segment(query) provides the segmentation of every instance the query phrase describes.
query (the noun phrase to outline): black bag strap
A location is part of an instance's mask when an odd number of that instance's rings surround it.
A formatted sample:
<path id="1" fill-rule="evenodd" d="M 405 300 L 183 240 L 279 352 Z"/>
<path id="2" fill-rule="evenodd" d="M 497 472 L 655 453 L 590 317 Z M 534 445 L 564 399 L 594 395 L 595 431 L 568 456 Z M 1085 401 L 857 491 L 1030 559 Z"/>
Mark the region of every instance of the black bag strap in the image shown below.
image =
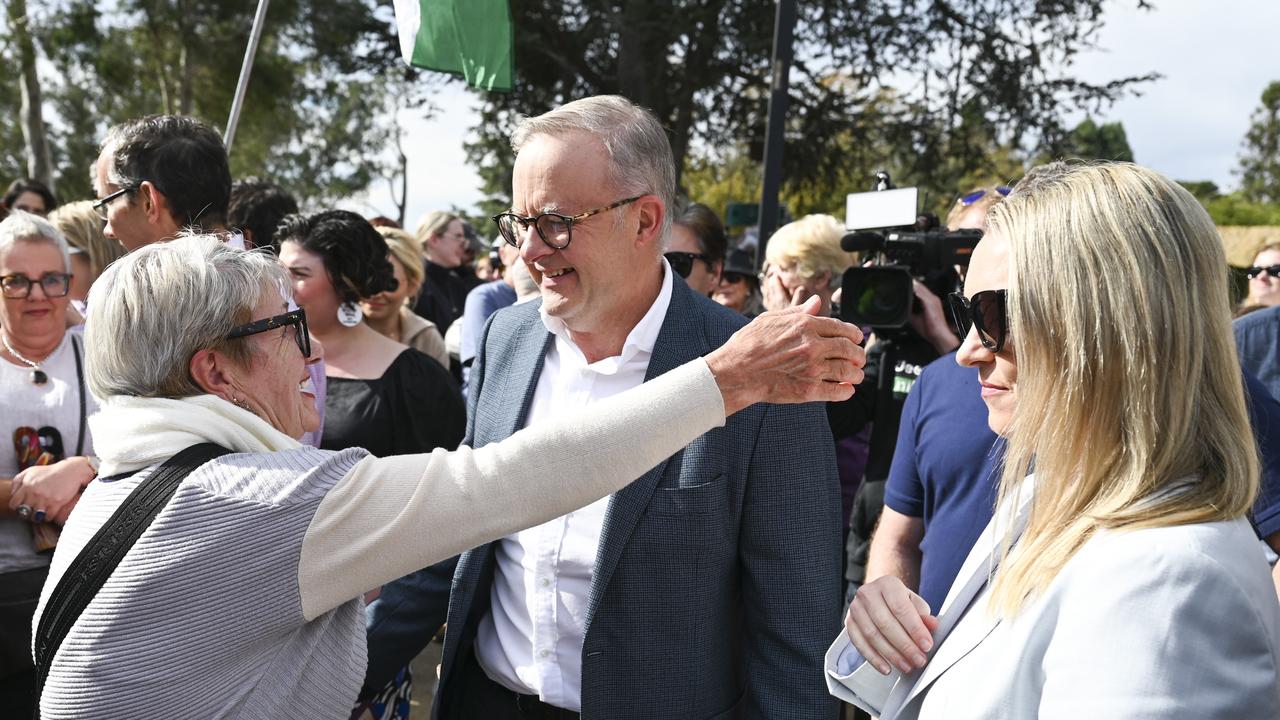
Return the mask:
<path id="1" fill-rule="evenodd" d="M 204 443 L 188 447 L 167 460 L 138 485 L 72 561 L 49 597 L 40 619 L 34 645 L 37 697 L 41 694 L 54 656 L 73 625 L 135 543 L 173 496 L 181 482 L 193 471 L 213 459 L 233 452 L 214 443 Z"/>

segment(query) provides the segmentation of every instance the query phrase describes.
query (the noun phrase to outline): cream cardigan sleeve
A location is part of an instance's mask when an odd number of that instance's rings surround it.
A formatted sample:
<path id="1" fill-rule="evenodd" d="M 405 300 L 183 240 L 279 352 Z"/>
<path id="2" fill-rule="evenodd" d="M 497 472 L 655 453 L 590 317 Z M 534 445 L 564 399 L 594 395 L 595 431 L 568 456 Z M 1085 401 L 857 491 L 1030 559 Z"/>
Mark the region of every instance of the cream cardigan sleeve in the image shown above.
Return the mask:
<path id="1" fill-rule="evenodd" d="M 368 590 L 460 552 L 570 512 L 618 490 L 714 427 L 724 425 L 725 413 L 722 395 L 705 361 L 700 358 L 632 390 L 598 402 L 581 411 L 520 431 L 504 441 L 481 448 L 362 460 L 324 496 L 303 538 L 299 570 L 303 614 L 309 621 Z"/>

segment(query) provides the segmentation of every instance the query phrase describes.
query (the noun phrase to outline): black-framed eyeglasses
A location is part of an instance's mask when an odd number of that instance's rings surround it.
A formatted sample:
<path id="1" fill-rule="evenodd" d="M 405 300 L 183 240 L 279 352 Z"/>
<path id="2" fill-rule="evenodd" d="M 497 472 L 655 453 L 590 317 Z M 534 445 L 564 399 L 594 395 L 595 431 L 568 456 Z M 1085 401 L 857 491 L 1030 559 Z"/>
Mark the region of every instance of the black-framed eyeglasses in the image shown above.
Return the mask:
<path id="1" fill-rule="evenodd" d="M 985 197 L 988 191 L 987 189 L 980 189 L 963 196 L 958 199 L 958 203 L 963 206 L 967 207 Z M 1006 186 L 999 186 L 993 189 L 1002 197 L 1007 197 L 1013 190 Z"/>
<path id="2" fill-rule="evenodd" d="M 1273 278 L 1280 277 L 1280 265 L 1265 266 L 1267 267 L 1253 266 L 1246 270 L 1246 274 L 1249 279 L 1255 279 L 1264 273 Z"/>
<path id="3" fill-rule="evenodd" d="M 674 271 L 682 277 L 687 279 L 692 271 L 694 260 L 700 260 L 706 264 L 709 271 L 712 266 L 712 260 L 708 255 L 701 253 L 697 253 L 678 251 L 664 252 L 664 256 Z"/>
<path id="4" fill-rule="evenodd" d="M 47 298 L 58 298 L 66 296 L 69 291 L 69 285 L 72 275 L 68 273 L 47 273 L 37 280 L 22 274 L 13 274 L 0 277 L 0 290 L 5 298 L 14 299 L 23 299 L 28 298 L 33 286 L 39 285 Z"/>
<path id="5" fill-rule="evenodd" d="M 645 196 L 643 195 L 627 198 L 602 207 L 590 210 L 574 215 L 566 215 L 548 212 L 533 216 L 522 216 L 513 212 L 502 213 L 492 217 L 505 241 L 514 247 L 519 248 L 531 225 L 535 228 L 540 238 L 549 246 L 558 250 L 566 248 L 570 244 L 573 225 L 595 215 L 626 205 Z"/>
<path id="6" fill-rule="evenodd" d="M 979 339 L 983 346 L 993 352 L 1000 352 L 1005 346 L 1008 333 L 1008 322 L 1006 308 L 1007 290 L 1002 289 L 979 292 L 967 299 L 958 291 L 947 296 L 950 312 L 954 326 L 960 338 L 966 337 L 971 327 L 977 330 Z"/>
<path id="7" fill-rule="evenodd" d="M 292 325 L 298 326 L 295 330 L 295 340 L 304 358 L 310 359 L 311 355 L 311 342 L 305 312 L 302 308 L 294 311 L 252 322 L 236 327 L 228 334 L 227 339 L 236 339 Z"/>
<path id="8" fill-rule="evenodd" d="M 108 217 L 109 204 L 118 197 L 136 191 L 139 186 L 131 184 L 111 193 L 95 202 L 92 207 L 102 220 L 106 221 Z"/>

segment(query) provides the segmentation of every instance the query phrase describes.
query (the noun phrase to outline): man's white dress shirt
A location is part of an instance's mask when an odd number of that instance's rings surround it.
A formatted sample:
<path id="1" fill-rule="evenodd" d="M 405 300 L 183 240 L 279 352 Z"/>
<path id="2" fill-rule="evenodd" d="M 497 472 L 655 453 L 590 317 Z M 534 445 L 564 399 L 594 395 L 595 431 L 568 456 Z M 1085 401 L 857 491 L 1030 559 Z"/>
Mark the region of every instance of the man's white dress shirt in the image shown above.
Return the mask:
<path id="1" fill-rule="evenodd" d="M 538 696 L 543 702 L 578 713 L 581 709 L 581 659 L 589 592 L 610 496 L 552 521 L 506 537 L 498 543 L 490 612 L 479 624 L 475 646 L 479 664 L 490 678 L 515 692 Z M 589 364 L 561 321 L 542 312 L 541 320 L 554 337 L 533 395 L 527 424 L 531 426 L 569 409 L 578 408 L 638 386 L 644 381 L 652 353 L 670 303 L 673 283 L 669 264 L 663 259 L 663 279 L 660 291 L 652 306 L 627 336 L 621 354 Z"/>

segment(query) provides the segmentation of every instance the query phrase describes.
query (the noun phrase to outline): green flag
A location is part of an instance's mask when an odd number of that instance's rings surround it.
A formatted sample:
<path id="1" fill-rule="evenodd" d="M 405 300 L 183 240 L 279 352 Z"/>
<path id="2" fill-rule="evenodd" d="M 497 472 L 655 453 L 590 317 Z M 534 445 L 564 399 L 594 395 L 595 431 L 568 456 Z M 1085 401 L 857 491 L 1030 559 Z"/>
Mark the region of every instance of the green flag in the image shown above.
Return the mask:
<path id="1" fill-rule="evenodd" d="M 410 66 L 462 75 L 471 86 L 486 90 L 510 91 L 513 86 L 513 27 L 507 0 L 393 0 L 402 53 Z"/>

